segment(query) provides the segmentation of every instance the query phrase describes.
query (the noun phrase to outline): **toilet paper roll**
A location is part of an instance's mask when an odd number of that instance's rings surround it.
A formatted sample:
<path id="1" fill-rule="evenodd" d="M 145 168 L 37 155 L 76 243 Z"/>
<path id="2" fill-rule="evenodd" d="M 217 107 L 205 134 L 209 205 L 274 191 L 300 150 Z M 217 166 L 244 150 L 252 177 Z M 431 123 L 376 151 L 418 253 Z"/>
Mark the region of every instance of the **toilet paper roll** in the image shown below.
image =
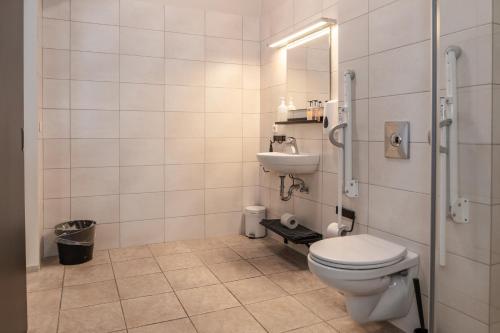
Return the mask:
<path id="1" fill-rule="evenodd" d="M 346 226 L 342 225 L 338 226 L 340 225 L 337 223 L 332 223 L 327 226 L 326 237 L 330 238 L 335 237 L 344 236 L 346 231 Z"/>
<path id="2" fill-rule="evenodd" d="M 282 215 L 280 221 L 282 225 L 290 229 L 295 229 L 298 225 L 299 224 L 297 218 L 292 214 L 286 213 Z"/>

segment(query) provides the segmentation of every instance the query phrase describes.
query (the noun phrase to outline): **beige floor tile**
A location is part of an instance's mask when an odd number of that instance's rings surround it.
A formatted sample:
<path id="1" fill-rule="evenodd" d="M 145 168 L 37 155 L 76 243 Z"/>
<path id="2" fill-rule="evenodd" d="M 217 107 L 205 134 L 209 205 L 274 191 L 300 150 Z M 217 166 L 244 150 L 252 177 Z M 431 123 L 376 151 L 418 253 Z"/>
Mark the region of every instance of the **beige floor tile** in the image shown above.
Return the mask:
<path id="1" fill-rule="evenodd" d="M 294 295 L 295 298 L 323 320 L 328 320 L 347 316 L 344 297 L 337 291 L 331 288 L 327 288 L 303 293 Z"/>
<path id="2" fill-rule="evenodd" d="M 163 273 L 153 273 L 155 274 L 137 276 L 121 279 L 117 279 L 117 284 L 119 292 L 121 299 L 137 298 L 138 297 L 154 295 L 168 292 L 173 291 Z"/>
<path id="3" fill-rule="evenodd" d="M 270 256 L 275 254 L 278 248 L 277 246 L 260 245 L 254 246 L 238 245 L 236 246 L 232 246 L 231 248 L 238 254 L 242 257 L 246 259 L 262 257 Z"/>
<path id="4" fill-rule="evenodd" d="M 260 302 L 288 295 L 285 291 L 271 281 L 266 277 L 263 276 L 259 277 L 231 282 L 224 284 L 239 301 L 244 304 L 248 304 Z"/>
<path id="5" fill-rule="evenodd" d="M 197 333 L 190 320 L 186 318 L 182 318 L 184 319 L 179 319 L 161 323 L 141 327 L 128 330 L 128 333 L 166 333 L 170 332 L 175 333 Z"/>
<path id="6" fill-rule="evenodd" d="M 27 308 L 29 316 L 30 315 L 43 313 L 46 314 L 58 313 L 61 299 L 61 293 L 62 289 L 51 289 L 48 290 L 33 292 L 27 294 Z"/>
<path id="7" fill-rule="evenodd" d="M 325 323 L 321 323 L 314 325 L 294 330 L 288 332 L 291 333 L 337 333 L 337 331 L 327 324 Z"/>
<path id="8" fill-rule="evenodd" d="M 269 275 L 269 278 L 289 293 L 292 294 L 321 289 L 327 287 L 321 281 L 308 271 L 291 271 L 287 272 Z"/>
<path id="9" fill-rule="evenodd" d="M 137 259 L 124 262 L 117 262 L 113 263 L 113 267 L 115 275 L 117 279 L 135 276 L 151 274 L 155 273 L 160 272 L 160 269 L 154 258 L 145 258 L 141 259 Z"/>
<path id="10" fill-rule="evenodd" d="M 191 319 L 196 328 L 199 333 L 264 333 L 266 332 L 258 322 L 242 307 L 237 307 L 235 308 L 227 309 L 196 316 L 192 317 Z"/>
<path id="11" fill-rule="evenodd" d="M 204 263 L 209 264 L 214 264 L 233 261 L 240 260 L 242 259 L 238 254 L 229 248 L 222 248 L 218 249 L 213 249 L 196 252 L 195 253 Z"/>
<path id="12" fill-rule="evenodd" d="M 265 257 L 248 259 L 248 261 L 258 268 L 262 273 L 267 274 L 271 274 L 278 273 L 300 269 L 300 266 L 296 263 L 290 260 L 287 260 L 283 258 L 274 255 Z"/>
<path id="13" fill-rule="evenodd" d="M 28 315 L 28 333 L 56 333 L 57 331 L 58 320 L 59 312 L 47 314 L 40 313 L 42 314 L 34 314 Z"/>
<path id="14" fill-rule="evenodd" d="M 104 264 L 100 265 L 90 266 L 85 266 L 81 267 L 77 266 L 66 267 L 64 279 L 64 286 L 69 286 L 88 283 L 91 283 L 109 280 L 113 280 L 114 278 L 113 272 L 111 264 Z"/>
<path id="15" fill-rule="evenodd" d="M 64 274 L 64 266 L 57 266 L 53 266 L 43 267 L 39 271 L 35 272 L 31 272 L 27 274 L 27 292 L 61 288 L 63 280 Z"/>
<path id="16" fill-rule="evenodd" d="M 106 250 L 101 250 L 97 251 L 94 251 L 92 260 L 85 263 L 79 265 L 80 267 L 87 266 L 91 266 L 104 264 L 109 263 L 111 262 L 109 254 L 110 253 Z"/>
<path id="17" fill-rule="evenodd" d="M 195 255 L 191 253 L 185 253 L 181 254 L 176 254 L 165 256 L 161 256 L 156 258 L 162 270 L 165 271 L 181 269 L 190 268 L 199 266 L 203 266 L 202 261 Z"/>
<path id="18" fill-rule="evenodd" d="M 210 268 L 214 273 L 222 282 L 226 282 L 239 280 L 246 279 L 262 275 L 261 273 L 250 264 L 243 260 L 239 261 L 235 261 L 210 265 Z"/>
<path id="19" fill-rule="evenodd" d="M 109 281 L 106 281 L 88 284 L 65 287 L 63 291 L 61 306 L 63 310 L 82 307 L 91 305 L 95 305 L 119 301 L 119 299 L 116 285 L 114 279 Z"/>
<path id="20" fill-rule="evenodd" d="M 203 239 L 199 240 L 188 240 L 182 241 L 187 247 L 194 251 L 213 249 L 226 247 L 226 245 L 221 240 L 217 239 Z"/>
<path id="21" fill-rule="evenodd" d="M 224 286 L 220 285 L 214 285 L 212 286 L 208 286 L 192 289 L 182 290 L 176 293 L 179 299 L 190 316 L 224 309 L 238 306 L 239 302 L 234 298 Z"/>
<path id="22" fill-rule="evenodd" d="M 186 315 L 182 307 L 174 293 L 167 293 L 126 300 L 122 301 L 122 305 L 126 323 L 128 328 L 138 327 L 170 320 L 186 317 Z"/>
<path id="23" fill-rule="evenodd" d="M 155 244 L 149 245 L 149 247 L 154 256 L 164 256 L 174 254 L 184 253 L 191 252 L 190 248 L 187 247 L 187 245 L 180 241 L 173 241 L 175 242 L 171 242 Z"/>
<path id="24" fill-rule="evenodd" d="M 118 248 L 109 250 L 110 255 L 112 262 L 119 262 L 145 258 L 152 257 L 152 253 L 147 246 L 139 246 L 141 247 Z"/>
<path id="25" fill-rule="evenodd" d="M 198 266 L 200 267 L 195 267 L 186 269 L 170 271 L 165 272 L 165 275 L 172 286 L 173 290 L 178 290 L 187 289 L 211 285 L 220 283 L 214 274 L 207 268 L 203 266 Z"/>
<path id="26" fill-rule="evenodd" d="M 379 323 L 371 323 L 363 325 L 358 324 L 349 317 L 344 317 L 328 321 L 328 323 L 340 333 L 403 333 L 402 331 L 390 324 L 385 322 Z"/>
<path id="27" fill-rule="evenodd" d="M 321 320 L 291 296 L 288 296 L 259 303 L 255 303 L 247 306 L 247 308 L 260 323 L 271 333 L 278 332 L 283 332 L 303 327 L 309 326 L 313 324 L 321 322 Z"/>
<path id="28" fill-rule="evenodd" d="M 119 302 L 114 303 L 110 303 L 74 309 L 61 311 L 59 327 L 59 333 L 79 333 L 102 332 L 111 332 L 126 329 L 121 307 Z"/>

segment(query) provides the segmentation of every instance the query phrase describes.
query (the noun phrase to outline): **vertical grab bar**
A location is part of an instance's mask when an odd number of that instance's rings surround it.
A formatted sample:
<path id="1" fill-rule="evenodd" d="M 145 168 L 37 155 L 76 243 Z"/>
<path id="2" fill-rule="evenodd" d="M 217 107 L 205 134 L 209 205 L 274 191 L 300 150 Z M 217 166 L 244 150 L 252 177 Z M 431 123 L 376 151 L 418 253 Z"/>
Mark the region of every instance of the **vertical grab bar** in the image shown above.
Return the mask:
<path id="1" fill-rule="evenodd" d="M 440 151 L 441 155 L 440 168 L 440 212 L 439 216 L 440 246 L 439 259 L 441 267 L 446 265 L 446 224 L 448 215 L 455 223 L 469 223 L 469 202 L 466 198 L 459 197 L 458 146 L 458 109 L 457 76 L 456 72 L 457 62 L 462 50 L 456 46 L 451 46 L 446 49 L 445 55 L 446 63 L 446 96 L 440 98 L 440 112 L 441 144 Z"/>
<path id="2" fill-rule="evenodd" d="M 341 120 L 346 125 L 343 131 L 344 133 L 344 155 L 343 162 L 344 180 L 343 178 L 344 186 L 345 195 L 351 198 L 358 197 L 359 193 L 358 185 L 358 181 L 353 179 L 352 172 L 352 131 L 353 127 L 352 106 L 352 81 L 356 74 L 351 70 L 346 70 L 343 75 L 344 83 L 344 103 L 343 107 L 339 108 L 339 123 Z"/>

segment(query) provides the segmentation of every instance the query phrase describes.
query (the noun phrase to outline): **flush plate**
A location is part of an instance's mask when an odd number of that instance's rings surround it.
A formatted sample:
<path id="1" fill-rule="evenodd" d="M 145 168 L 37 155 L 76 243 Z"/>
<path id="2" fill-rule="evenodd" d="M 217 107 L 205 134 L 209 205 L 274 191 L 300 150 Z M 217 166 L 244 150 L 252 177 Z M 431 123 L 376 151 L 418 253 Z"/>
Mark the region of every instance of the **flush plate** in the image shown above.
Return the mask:
<path id="1" fill-rule="evenodd" d="M 409 154 L 410 124 L 406 121 L 390 122 L 385 122 L 385 157 L 393 159 L 409 159 L 410 155 Z"/>

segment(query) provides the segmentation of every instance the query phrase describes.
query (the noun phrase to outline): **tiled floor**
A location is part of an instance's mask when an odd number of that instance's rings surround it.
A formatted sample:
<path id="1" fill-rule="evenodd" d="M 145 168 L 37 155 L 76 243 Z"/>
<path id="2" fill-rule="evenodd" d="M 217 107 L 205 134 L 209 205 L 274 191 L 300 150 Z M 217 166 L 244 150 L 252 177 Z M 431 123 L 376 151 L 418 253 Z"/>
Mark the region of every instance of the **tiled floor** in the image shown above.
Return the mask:
<path id="1" fill-rule="evenodd" d="M 184 332 L 215 333 L 253 333 L 268 332 L 327 333 L 350 332 L 391 333 L 400 331 L 387 324 L 373 324 L 360 326 L 350 320 L 346 313 L 343 296 L 336 291 L 325 286 L 308 271 L 305 258 L 274 240 L 250 240 L 240 235 L 216 239 L 176 242 L 140 247 L 96 252 L 94 260 L 84 265 L 63 267 L 54 259 L 45 264 L 39 272 L 28 273 L 28 304 L 30 332 L 51 333 L 105 332 L 136 333 Z"/>

